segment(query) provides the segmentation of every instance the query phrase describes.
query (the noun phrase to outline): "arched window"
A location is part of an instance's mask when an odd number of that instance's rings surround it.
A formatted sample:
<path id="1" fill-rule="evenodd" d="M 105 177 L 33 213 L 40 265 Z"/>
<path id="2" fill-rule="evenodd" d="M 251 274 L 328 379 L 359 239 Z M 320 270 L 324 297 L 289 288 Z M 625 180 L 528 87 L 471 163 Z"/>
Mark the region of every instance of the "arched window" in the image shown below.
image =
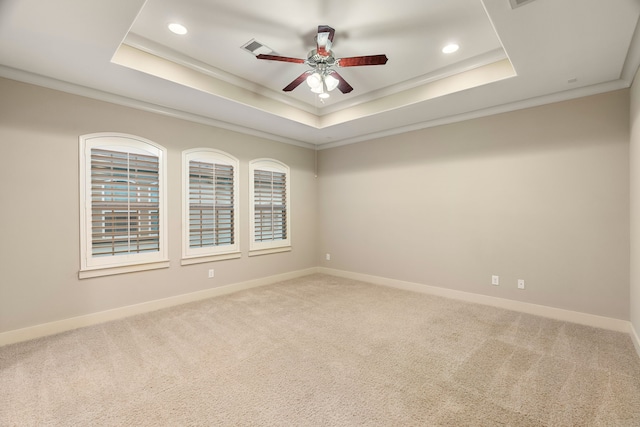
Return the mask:
<path id="1" fill-rule="evenodd" d="M 166 148 L 140 137 L 116 133 L 98 133 L 80 136 L 80 179 L 81 259 L 80 278 L 91 277 L 157 268 L 168 267 L 166 235 L 166 188 L 165 177 Z"/>
<path id="2" fill-rule="evenodd" d="M 290 205 L 290 170 L 288 166 L 274 159 L 257 159 L 250 162 L 249 166 L 250 172 L 250 255 L 254 255 L 291 250 Z"/>
<path id="3" fill-rule="evenodd" d="M 183 256 L 182 265 L 240 257 L 238 217 L 238 175 L 239 161 L 234 157 L 221 151 L 204 148 L 183 151 Z"/>

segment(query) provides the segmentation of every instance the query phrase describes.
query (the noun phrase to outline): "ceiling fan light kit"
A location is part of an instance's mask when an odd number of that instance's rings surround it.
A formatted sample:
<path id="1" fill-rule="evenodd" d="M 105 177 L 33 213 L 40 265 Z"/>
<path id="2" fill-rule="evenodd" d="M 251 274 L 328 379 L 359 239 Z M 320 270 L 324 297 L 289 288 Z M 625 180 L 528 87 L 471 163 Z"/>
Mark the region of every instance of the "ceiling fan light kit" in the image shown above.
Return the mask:
<path id="1" fill-rule="evenodd" d="M 312 92 L 320 94 L 332 91 L 338 86 L 339 82 L 337 79 L 330 74 L 326 75 L 321 74 L 317 72 L 313 72 L 305 79 Z"/>
<path id="2" fill-rule="evenodd" d="M 333 28 L 326 25 L 319 25 L 316 40 L 317 47 L 309 52 L 306 60 L 276 55 L 262 54 L 256 55 L 258 59 L 305 64 L 312 68 L 304 72 L 282 90 L 286 92 L 292 91 L 304 81 L 306 81 L 312 92 L 318 94 L 321 99 L 329 98 L 329 92 L 337 88 L 344 94 L 351 92 L 354 88 L 332 67 L 346 67 L 372 65 L 384 65 L 388 60 L 385 54 L 343 58 L 335 58 L 331 49 L 335 32 Z"/>

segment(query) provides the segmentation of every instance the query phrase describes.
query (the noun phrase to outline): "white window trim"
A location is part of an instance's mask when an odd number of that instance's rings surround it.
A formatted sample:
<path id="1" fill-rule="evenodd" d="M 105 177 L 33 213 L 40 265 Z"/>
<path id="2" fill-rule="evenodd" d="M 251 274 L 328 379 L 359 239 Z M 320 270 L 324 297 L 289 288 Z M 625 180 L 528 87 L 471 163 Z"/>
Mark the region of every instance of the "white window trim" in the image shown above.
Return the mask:
<path id="1" fill-rule="evenodd" d="M 196 148 L 183 151 L 182 156 L 182 254 L 181 265 L 187 265 L 240 258 L 239 205 L 239 160 L 233 156 L 223 151 L 207 148 Z M 189 161 L 199 160 L 212 163 L 231 165 L 234 169 L 233 175 L 234 185 L 234 244 L 216 247 L 198 248 L 190 248 L 189 243 Z"/>
<path id="2" fill-rule="evenodd" d="M 285 164 L 277 160 L 268 158 L 262 158 L 249 161 L 249 205 L 250 239 L 249 256 L 254 256 L 291 251 L 291 196 L 290 185 L 291 179 L 290 168 Z M 255 195 L 254 180 L 254 170 L 263 170 L 275 172 L 286 173 L 285 195 L 286 201 L 286 222 L 287 238 L 283 240 L 272 241 L 268 242 L 255 242 L 255 208 L 254 199 Z"/>
<path id="3" fill-rule="evenodd" d="M 105 132 L 83 135 L 79 137 L 80 205 L 80 264 L 79 279 L 169 267 L 167 225 L 166 168 L 166 149 L 160 145 L 146 139 L 137 136 L 120 133 Z M 91 226 L 90 216 L 91 212 L 91 149 L 98 147 L 117 149 L 121 148 L 130 151 L 151 154 L 158 157 L 159 186 L 159 251 L 151 253 L 122 255 L 110 257 L 92 257 Z"/>

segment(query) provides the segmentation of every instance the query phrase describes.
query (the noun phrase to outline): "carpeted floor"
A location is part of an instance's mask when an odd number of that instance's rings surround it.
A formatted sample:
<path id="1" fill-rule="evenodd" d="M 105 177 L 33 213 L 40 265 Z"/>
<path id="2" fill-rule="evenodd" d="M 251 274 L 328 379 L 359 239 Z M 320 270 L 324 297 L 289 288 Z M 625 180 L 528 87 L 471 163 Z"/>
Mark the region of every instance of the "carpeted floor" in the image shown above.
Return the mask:
<path id="1" fill-rule="evenodd" d="M 392 289 L 326 275 L 314 275 L 41 339 L 0 348 L 0 426 L 233 426 L 269 425 L 290 426 L 402 426 L 415 425 L 440 426 L 640 426 L 640 361 L 627 335 L 494 308 Z"/>

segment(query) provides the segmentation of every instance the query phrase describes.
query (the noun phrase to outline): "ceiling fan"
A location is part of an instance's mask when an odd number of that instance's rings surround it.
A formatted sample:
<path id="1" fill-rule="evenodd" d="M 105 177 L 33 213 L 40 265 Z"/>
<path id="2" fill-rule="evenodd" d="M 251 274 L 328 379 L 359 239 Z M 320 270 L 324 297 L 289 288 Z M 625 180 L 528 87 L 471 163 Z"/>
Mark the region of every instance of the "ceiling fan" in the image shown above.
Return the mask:
<path id="1" fill-rule="evenodd" d="M 311 69 L 304 72 L 283 89 L 284 92 L 292 91 L 304 81 L 308 83 L 312 92 L 317 93 L 322 98 L 329 98 L 329 92 L 337 87 L 342 93 L 349 93 L 354 89 L 333 67 L 346 67 L 372 65 L 385 65 L 388 59 L 385 54 L 342 58 L 335 58 L 331 49 L 335 32 L 332 27 L 325 25 L 319 25 L 316 39 L 317 48 L 310 51 L 307 56 L 307 60 L 303 59 L 266 54 L 260 54 L 255 57 L 259 59 L 305 64 L 309 65 Z"/>

